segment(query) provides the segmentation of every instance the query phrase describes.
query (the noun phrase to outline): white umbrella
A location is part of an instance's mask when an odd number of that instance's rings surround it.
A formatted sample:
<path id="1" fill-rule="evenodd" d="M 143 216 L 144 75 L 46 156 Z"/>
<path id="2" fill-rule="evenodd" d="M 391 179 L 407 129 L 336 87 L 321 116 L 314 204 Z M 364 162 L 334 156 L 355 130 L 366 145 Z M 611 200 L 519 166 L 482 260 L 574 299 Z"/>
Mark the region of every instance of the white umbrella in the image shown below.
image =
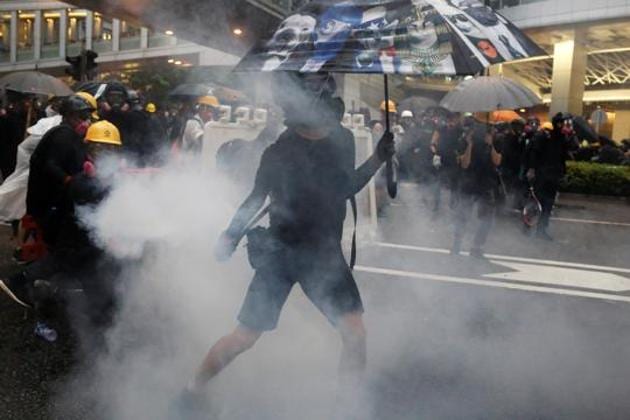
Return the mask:
<path id="1" fill-rule="evenodd" d="M 528 108 L 542 103 L 541 98 L 529 89 L 521 84 L 510 79 L 500 76 L 482 76 L 466 80 L 459 84 L 443 98 L 440 104 L 443 107 L 454 112 L 488 112 L 506 109 Z"/>

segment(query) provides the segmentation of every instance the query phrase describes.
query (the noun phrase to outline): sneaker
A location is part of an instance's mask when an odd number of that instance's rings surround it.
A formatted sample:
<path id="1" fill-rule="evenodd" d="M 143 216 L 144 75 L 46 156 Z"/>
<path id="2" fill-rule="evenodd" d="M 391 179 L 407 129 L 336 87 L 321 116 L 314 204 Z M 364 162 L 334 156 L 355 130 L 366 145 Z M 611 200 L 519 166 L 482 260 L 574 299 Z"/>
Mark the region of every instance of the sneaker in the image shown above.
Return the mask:
<path id="1" fill-rule="evenodd" d="M 29 296 L 26 283 L 22 276 L 16 276 L 11 278 L 3 280 L 0 280 L 0 289 L 4 292 L 14 301 L 22 306 L 28 308 L 32 308 L 32 305 Z"/>
<path id="2" fill-rule="evenodd" d="M 169 405 L 168 420 L 208 420 L 210 415 L 205 398 L 202 394 L 193 392 L 185 388 Z"/>
<path id="3" fill-rule="evenodd" d="M 483 252 L 483 249 L 481 248 L 476 247 L 471 249 L 469 255 L 474 258 L 483 259 L 485 259 L 486 258 Z"/>
<path id="4" fill-rule="evenodd" d="M 58 337 L 56 330 L 49 326 L 44 322 L 38 321 L 35 327 L 34 334 L 39 337 L 50 343 L 52 343 L 56 341 Z"/>

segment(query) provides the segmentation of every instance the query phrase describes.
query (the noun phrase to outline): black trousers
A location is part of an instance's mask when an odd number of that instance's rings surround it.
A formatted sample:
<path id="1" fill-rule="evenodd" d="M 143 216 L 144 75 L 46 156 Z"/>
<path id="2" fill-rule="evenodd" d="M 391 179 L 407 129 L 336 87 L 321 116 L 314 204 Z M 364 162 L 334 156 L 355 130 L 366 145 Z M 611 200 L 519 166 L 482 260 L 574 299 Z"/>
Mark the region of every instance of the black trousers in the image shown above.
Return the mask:
<path id="1" fill-rule="evenodd" d="M 535 191 L 542 207 L 542 212 L 539 224 L 539 229 L 545 230 L 549 225 L 550 218 L 559 188 L 559 179 L 547 178 L 543 178 L 539 180 L 536 180 L 535 187 Z"/>

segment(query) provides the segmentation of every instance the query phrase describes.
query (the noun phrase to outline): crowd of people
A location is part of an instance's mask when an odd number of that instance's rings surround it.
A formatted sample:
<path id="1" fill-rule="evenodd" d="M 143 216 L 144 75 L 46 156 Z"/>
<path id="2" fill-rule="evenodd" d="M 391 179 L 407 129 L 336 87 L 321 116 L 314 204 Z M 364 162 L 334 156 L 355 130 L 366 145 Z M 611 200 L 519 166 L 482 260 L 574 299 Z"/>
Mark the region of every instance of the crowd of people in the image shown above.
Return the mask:
<path id="1" fill-rule="evenodd" d="M 553 240 L 548 230 L 550 217 L 562 178 L 566 173 L 566 161 L 575 158 L 579 153 L 581 145 L 573 125 L 574 117 L 569 114 L 557 113 L 551 121 L 543 124 L 535 117 L 504 122 L 492 123 L 477 120 L 473 115 L 450 112 L 441 108 L 430 108 L 415 117 L 410 110 L 403 110 L 398 117 L 400 170 L 403 176 L 415 181 L 423 186 L 423 200 L 437 218 L 442 212 L 441 197 L 444 190 L 450 191 L 449 206 L 455 213 L 455 230 L 451 253 L 460 254 L 465 227 L 470 219 L 470 213 L 476 204 L 480 222 L 472 243 L 470 255 L 483 258 L 483 248 L 491 228 L 493 219 L 498 210 L 517 210 L 522 213 L 524 233 L 530 234 L 535 226 L 535 236 L 547 240 Z M 399 115 L 395 114 L 390 117 L 394 119 Z"/>
<path id="2" fill-rule="evenodd" d="M 203 387 L 240 354 L 253 346 L 265 331 L 275 330 L 283 305 L 297 282 L 309 298 L 340 332 L 343 346 L 339 371 L 347 392 L 359 384 L 366 364 L 366 330 L 363 321 L 363 304 L 351 268 L 342 254 L 341 241 L 348 199 L 355 207 L 354 196 L 376 175 L 381 204 L 385 182 L 379 173 L 384 163 L 393 161 L 397 142 L 401 174 L 421 183 L 426 200 L 436 217 L 442 213 L 441 194 L 444 189 L 450 191 L 449 205 L 455 216 L 452 254 L 459 256 L 473 209 L 477 207 L 479 221 L 469 254 L 480 259 L 500 202 L 521 211 L 527 226 L 536 226 L 536 236 L 552 241 L 547 228 L 567 159 L 581 148 L 573 126 L 573 115 L 558 113 L 545 125 L 535 118 L 494 125 L 436 107 L 417 115 L 406 109 L 398 116 L 395 103 L 381 105 L 382 119 L 371 123 L 376 152 L 357 167 L 353 132 L 341 126 L 346 106 L 336 94 L 336 83 L 328 73 L 277 75 L 279 87 L 291 82 L 293 89 L 275 89 L 275 100 L 284 113 L 285 130 L 279 134 L 277 120 L 268 125 L 250 151 L 237 146 L 240 142 L 228 142 L 218 155 L 256 156 L 253 188 L 216 244 L 215 255 L 219 261 L 229 258 L 246 235 L 249 260 L 255 272 L 238 317 L 239 325 L 214 345 L 173 405 L 178 417 L 198 410 Z M 7 221 L 6 201 L 24 203 L 10 209 L 8 220 L 19 220 L 20 260 L 27 264 L 0 283 L 0 288 L 19 304 L 35 311 L 35 334 L 52 343 L 58 335 L 50 320 L 64 301 L 67 282 L 79 283 L 85 298 L 82 313 L 91 326 L 107 326 L 116 308 L 116 279 L 122 265 L 93 240 L 77 216 L 78 206 L 96 206 L 107 197 L 111 186 L 103 162 L 119 171 L 164 165 L 168 158 L 164 150 L 180 149 L 197 155 L 202 145 L 205 123 L 217 118 L 219 100 L 211 95 L 197 98 L 191 111 L 179 116 L 157 114 L 155 104 L 143 104 L 137 95 L 118 83 L 110 83 L 99 93 L 80 92 L 51 102 L 44 115 L 26 130 L 26 139 L 17 147 L 14 168 L 0 188 L 0 215 Z M 2 200 L 2 187 L 15 183 L 24 199 Z M 264 214 L 269 214 L 269 228 L 254 227 Z M 386 130 L 387 111 L 394 130 Z"/>
<path id="3" fill-rule="evenodd" d="M 44 106 L 31 98 L 20 98 L 7 107 L 2 122 L 14 128 L 3 133 L 3 157 L 13 153 L 12 162 L 3 162 L 4 181 L 0 186 L 0 220 L 12 223 L 15 246 L 14 259 L 24 267 L 0 282 L 0 288 L 22 306 L 33 309 L 35 314 L 35 334 L 49 341 L 57 340 L 57 333 L 49 321 L 56 317 L 69 284 L 77 283 L 86 298 L 85 312 L 89 322 L 97 326 L 107 324 L 114 307 L 113 281 L 119 268 L 117 262 L 95 243 L 77 218 L 76 207 L 88 205 L 97 205 L 109 192 L 106 174 L 98 169 L 103 160 L 120 172 L 159 167 L 166 163 L 172 149 L 198 152 L 203 132 L 203 124 L 217 116 L 218 101 L 213 95 L 196 98 L 190 112 L 173 116 L 166 112 L 159 113 L 156 104 L 143 102 L 134 91 L 117 82 L 109 82 L 95 95 L 84 90 L 67 97 L 53 98 Z M 34 111 L 43 107 L 46 111 L 40 115 Z M 32 108 L 24 115 L 24 106 Z"/>

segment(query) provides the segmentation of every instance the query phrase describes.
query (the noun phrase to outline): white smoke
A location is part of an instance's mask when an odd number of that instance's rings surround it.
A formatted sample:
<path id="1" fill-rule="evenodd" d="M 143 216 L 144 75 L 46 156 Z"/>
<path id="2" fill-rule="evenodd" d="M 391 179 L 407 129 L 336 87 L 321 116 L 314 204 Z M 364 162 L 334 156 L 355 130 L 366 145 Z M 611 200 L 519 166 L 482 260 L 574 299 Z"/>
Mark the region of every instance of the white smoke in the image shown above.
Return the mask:
<path id="1" fill-rule="evenodd" d="M 168 166 L 158 173 L 138 173 L 117 175 L 109 197 L 97 209 L 83 209 L 82 221 L 91 228 L 97 241 L 116 257 L 129 262 L 121 279 L 120 307 L 113 326 L 107 331 L 104 346 L 87 348 L 88 358 L 93 364 L 82 369 L 73 383 L 66 388 L 63 406 L 67 409 L 78 395 L 98 408 L 98 418 L 125 420 L 166 418 L 169 404 L 192 376 L 211 344 L 236 326 L 236 316 L 252 275 L 242 246 L 229 263 L 220 264 L 214 261 L 213 247 L 221 231 L 226 228 L 239 200 L 243 198 L 231 196 L 232 185 L 218 174 L 201 171 L 196 165 L 179 165 Z M 282 314 L 278 330 L 263 336 L 255 348 L 238 359 L 209 386 L 209 400 L 220 419 L 316 419 L 329 418 L 334 396 L 340 345 L 336 333 L 296 287 Z"/>

